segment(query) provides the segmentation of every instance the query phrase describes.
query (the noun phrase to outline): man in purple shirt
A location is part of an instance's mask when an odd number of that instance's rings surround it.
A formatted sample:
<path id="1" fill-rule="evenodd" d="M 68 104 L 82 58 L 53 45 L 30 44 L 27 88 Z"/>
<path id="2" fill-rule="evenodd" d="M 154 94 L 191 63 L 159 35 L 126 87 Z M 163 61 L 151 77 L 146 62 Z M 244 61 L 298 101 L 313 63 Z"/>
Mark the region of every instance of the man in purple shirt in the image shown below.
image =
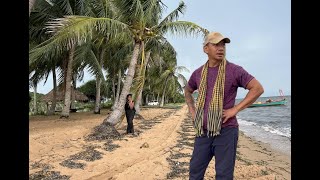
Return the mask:
<path id="1" fill-rule="evenodd" d="M 250 74 L 240 66 L 230 62 L 225 59 L 226 50 L 225 43 L 230 43 L 230 39 L 217 32 L 211 32 L 206 37 L 203 46 L 203 50 L 208 56 L 207 62 L 193 72 L 185 88 L 185 98 L 189 108 L 195 128 L 196 134 L 193 153 L 190 162 L 189 179 L 194 180 L 203 179 L 207 167 L 213 156 L 215 156 L 215 160 L 216 180 L 232 180 L 234 171 L 237 144 L 238 140 L 238 123 L 236 118 L 236 114 L 250 105 L 264 92 L 262 85 Z M 235 100 L 238 86 L 249 90 L 245 98 L 235 106 Z M 195 90 L 199 91 L 198 101 L 196 108 L 192 95 Z"/>

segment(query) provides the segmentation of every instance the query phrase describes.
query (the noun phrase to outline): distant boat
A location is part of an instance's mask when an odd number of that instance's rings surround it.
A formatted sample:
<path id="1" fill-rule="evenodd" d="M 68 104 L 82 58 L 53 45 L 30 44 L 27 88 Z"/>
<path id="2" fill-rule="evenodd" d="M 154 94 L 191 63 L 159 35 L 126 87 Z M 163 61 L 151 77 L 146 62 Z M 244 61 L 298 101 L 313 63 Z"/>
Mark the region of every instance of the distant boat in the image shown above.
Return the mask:
<path id="1" fill-rule="evenodd" d="M 264 102 L 256 102 L 250 105 L 249 107 L 258 107 L 273 106 L 286 105 L 287 103 L 287 102 L 281 89 L 279 89 L 280 97 L 281 95 L 282 99 L 276 100 L 268 99 Z"/>
<path id="2" fill-rule="evenodd" d="M 260 107 L 271 106 L 275 106 L 286 105 L 287 101 L 284 99 L 282 100 L 272 101 L 268 101 L 268 100 L 265 102 L 257 102 L 250 105 L 249 108 L 254 107 Z"/>

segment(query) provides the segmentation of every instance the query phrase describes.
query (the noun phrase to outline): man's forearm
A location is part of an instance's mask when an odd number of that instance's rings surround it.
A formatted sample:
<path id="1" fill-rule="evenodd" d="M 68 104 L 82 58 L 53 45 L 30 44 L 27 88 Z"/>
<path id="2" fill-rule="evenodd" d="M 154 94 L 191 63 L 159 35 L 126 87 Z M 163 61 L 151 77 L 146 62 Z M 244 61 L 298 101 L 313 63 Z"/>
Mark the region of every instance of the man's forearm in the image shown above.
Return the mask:
<path id="1" fill-rule="evenodd" d="M 246 108 L 256 101 L 259 97 L 264 91 L 263 92 L 263 88 L 257 87 L 258 88 L 253 88 L 249 90 L 249 91 L 245 97 L 240 103 L 236 105 L 236 107 L 238 111 L 238 112 Z"/>
<path id="2" fill-rule="evenodd" d="M 189 108 L 189 112 L 191 113 L 195 113 L 195 107 L 194 98 L 193 98 L 191 93 L 189 91 L 185 91 L 185 100 Z"/>

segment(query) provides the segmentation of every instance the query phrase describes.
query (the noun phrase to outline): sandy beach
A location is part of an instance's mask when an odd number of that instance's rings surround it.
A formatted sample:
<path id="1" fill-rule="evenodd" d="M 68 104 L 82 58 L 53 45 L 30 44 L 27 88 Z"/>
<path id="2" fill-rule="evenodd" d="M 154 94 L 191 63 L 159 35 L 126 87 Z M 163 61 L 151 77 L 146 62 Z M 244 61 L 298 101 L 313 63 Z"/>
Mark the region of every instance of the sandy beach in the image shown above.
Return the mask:
<path id="1" fill-rule="evenodd" d="M 126 119 L 116 126 L 122 137 L 118 139 L 99 141 L 87 141 L 86 137 L 91 134 L 95 126 L 100 125 L 109 112 L 102 109 L 101 114 L 97 115 L 90 112 L 72 113 L 68 120 L 60 119 L 59 115 L 51 116 L 31 116 L 29 122 L 29 179 L 41 179 L 48 177 L 55 179 L 86 180 L 104 180 L 109 179 L 116 180 L 141 180 L 188 179 L 189 162 L 191 157 L 193 146 L 194 136 L 194 132 L 190 118 L 187 112 L 187 106 L 185 105 L 178 109 L 162 108 L 142 108 L 141 113 L 144 119 L 134 119 L 134 123 L 135 135 L 125 135 Z M 235 180 L 243 179 L 262 180 L 270 180 L 291 179 L 291 157 L 287 155 L 272 149 L 269 145 L 258 141 L 240 132 L 237 153 L 235 172 Z M 214 157 L 206 172 L 205 179 L 214 179 Z"/>

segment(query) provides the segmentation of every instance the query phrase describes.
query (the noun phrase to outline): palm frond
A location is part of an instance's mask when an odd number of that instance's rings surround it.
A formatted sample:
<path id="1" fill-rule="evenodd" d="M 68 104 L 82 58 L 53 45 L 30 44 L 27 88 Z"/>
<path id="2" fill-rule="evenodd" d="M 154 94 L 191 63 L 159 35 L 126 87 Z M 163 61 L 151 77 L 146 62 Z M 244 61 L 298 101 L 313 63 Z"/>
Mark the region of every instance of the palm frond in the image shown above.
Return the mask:
<path id="1" fill-rule="evenodd" d="M 182 81 L 183 85 L 181 86 L 185 86 L 187 83 L 187 79 L 181 74 L 177 74 L 174 76 L 176 76 L 178 80 Z"/>
<path id="2" fill-rule="evenodd" d="M 148 39 L 146 42 L 146 49 L 147 51 L 150 50 L 159 54 L 162 54 L 166 52 L 172 54 L 174 57 L 177 54 L 174 48 L 167 39 L 161 36 L 159 36 L 157 37 Z"/>
<path id="3" fill-rule="evenodd" d="M 44 61 L 40 59 L 41 60 L 35 61 L 34 61 L 31 63 L 29 63 L 29 74 L 32 72 L 34 72 L 34 76 L 39 76 L 33 78 L 40 79 L 45 79 L 45 84 L 48 77 L 47 77 L 52 69 L 53 66 L 57 66 L 57 65 L 62 58 L 63 58 L 64 54 L 63 54 L 59 56 L 57 56 L 49 60 Z"/>
<path id="4" fill-rule="evenodd" d="M 134 85 L 132 89 L 131 90 L 135 92 L 139 89 L 142 89 L 143 84 L 144 86 L 145 77 L 143 76 L 138 76 L 134 78 L 133 83 Z"/>
<path id="5" fill-rule="evenodd" d="M 62 11 L 64 15 L 75 15 L 74 8 L 73 10 L 71 3 L 70 5 L 70 0 L 53 0 L 52 2 L 59 7 L 60 7 L 60 8 Z"/>
<path id="6" fill-rule="evenodd" d="M 39 44 L 35 41 L 31 39 L 29 41 L 29 50 L 32 49 L 38 45 Z"/>
<path id="7" fill-rule="evenodd" d="M 74 55 L 73 67 L 75 67 L 72 69 L 76 70 L 78 70 L 74 68 L 79 68 L 79 70 L 81 69 L 85 69 L 85 68 L 88 64 L 86 63 L 87 59 L 97 58 L 90 56 L 93 54 L 89 53 L 93 50 L 92 44 L 89 42 L 77 47 L 76 47 Z"/>
<path id="8" fill-rule="evenodd" d="M 148 1 L 144 1 L 143 6 L 145 11 L 146 25 L 147 27 L 151 27 L 158 24 L 164 9 L 163 3 L 160 2 L 162 1 L 156 0 L 146 0 Z"/>
<path id="9" fill-rule="evenodd" d="M 43 24 L 44 25 L 48 20 L 52 19 L 57 18 L 57 11 L 54 11 L 55 8 L 50 6 L 48 3 L 47 7 L 38 7 L 42 9 L 40 9 L 32 12 L 29 18 L 30 25 L 31 24 L 35 24 L 39 25 Z"/>
<path id="10" fill-rule="evenodd" d="M 132 3 L 132 9 L 134 9 L 133 14 L 135 18 L 137 21 L 137 22 L 145 24 L 146 23 L 144 23 L 146 19 L 145 18 L 143 7 L 140 1 L 141 0 L 133 0 Z"/>
<path id="11" fill-rule="evenodd" d="M 83 81 L 84 75 L 84 69 L 84 68 L 77 71 L 78 73 L 77 74 L 77 78 L 79 81 Z"/>
<path id="12" fill-rule="evenodd" d="M 103 79 L 103 83 L 105 81 L 103 71 L 102 73 L 102 68 L 95 53 L 93 52 L 92 47 L 89 44 L 81 46 L 75 50 L 75 62 L 83 62 L 86 66 L 87 64 L 88 72 L 91 74 L 101 79 Z"/>
<path id="13" fill-rule="evenodd" d="M 91 17 L 107 17 L 112 18 L 112 5 L 110 1 L 111 0 L 91 0 L 89 6 L 92 8 L 90 8 L 92 11 L 94 15 L 91 15 Z"/>
<path id="14" fill-rule="evenodd" d="M 189 69 L 184 66 L 177 66 L 176 65 L 175 70 L 177 73 L 186 72 L 190 72 Z"/>
<path id="15" fill-rule="evenodd" d="M 175 21 L 178 20 L 180 12 L 181 14 L 185 14 L 184 13 L 186 9 L 186 6 L 184 2 L 182 1 L 181 1 L 176 9 L 174 10 L 163 19 L 160 23 L 155 26 L 151 28 L 152 30 L 161 28 L 163 26 L 167 24 Z"/>
<path id="16" fill-rule="evenodd" d="M 121 0 L 114 0 L 113 2 L 118 10 L 119 10 L 119 15 L 120 15 L 123 22 L 130 23 L 128 24 L 139 26 L 139 29 L 141 29 L 143 24 L 145 24 L 145 16 L 143 6 L 140 1 L 141 0 L 125 0 L 127 1 Z"/>
<path id="17" fill-rule="evenodd" d="M 91 5 L 95 2 L 91 0 L 77 0 L 76 3 L 76 10 L 78 14 L 78 15 L 82 15 L 87 16 L 95 17 L 95 13 L 93 11 L 93 7 Z"/>
<path id="18" fill-rule="evenodd" d="M 51 70 L 51 69 L 49 66 L 48 68 L 48 64 L 42 63 L 41 64 L 37 64 L 37 66 L 31 66 L 29 70 L 29 74 L 30 74 L 34 73 L 33 74 L 30 78 L 31 81 L 35 83 L 37 83 L 41 81 L 42 80 L 44 80 L 44 84 L 45 84 L 48 78 L 49 74 Z"/>
<path id="19" fill-rule="evenodd" d="M 78 39 L 82 39 L 86 37 L 92 37 L 92 34 L 94 31 L 105 34 L 107 33 L 115 35 L 120 32 L 127 31 L 125 32 L 130 32 L 128 28 L 128 25 L 116 20 L 108 18 L 95 18 L 84 16 L 65 16 L 64 18 L 60 18 L 54 19 L 54 20 L 47 23 L 48 26 L 46 28 L 48 29 L 47 33 L 53 33 L 55 37 L 58 36 L 68 35 L 69 39 L 74 39 L 72 40 L 80 42 L 82 41 Z"/>
<path id="20" fill-rule="evenodd" d="M 31 62 L 37 59 L 49 59 L 56 55 L 60 54 L 64 51 L 68 50 L 74 45 L 80 45 L 92 39 L 93 33 L 97 31 L 104 33 L 108 32 L 113 35 L 116 36 L 118 32 L 128 31 L 127 25 L 121 22 L 108 18 L 95 18 L 80 16 L 67 16 L 64 18 L 58 18 L 48 23 L 48 31 L 55 34 L 48 40 L 42 43 L 38 46 L 30 51 L 29 58 Z"/>
<path id="21" fill-rule="evenodd" d="M 125 44 L 121 47 L 119 47 L 119 49 L 110 57 L 112 61 L 120 61 L 127 58 L 127 56 L 131 56 L 134 46 L 133 46 L 132 42 L 127 42 L 129 43 Z"/>
<path id="22" fill-rule="evenodd" d="M 161 74 L 159 79 L 163 79 L 162 80 L 167 78 L 172 72 L 170 70 L 166 70 Z"/>
<path id="23" fill-rule="evenodd" d="M 104 75 L 102 69 L 102 68 L 97 59 L 96 58 L 94 59 L 89 60 L 92 62 L 88 62 L 91 64 L 88 67 L 88 71 L 89 73 L 94 75 L 98 78 L 102 79 L 104 83 L 105 81 Z M 91 53 L 93 54 L 92 50 Z"/>
<path id="24" fill-rule="evenodd" d="M 174 22 L 170 22 L 165 24 L 157 29 L 156 28 L 157 34 L 164 34 L 168 32 L 174 35 L 179 36 L 186 37 L 190 35 L 192 36 L 196 36 L 200 34 L 201 34 L 204 36 L 210 32 L 206 29 L 194 23 L 186 21 L 176 21 Z"/>
<path id="25" fill-rule="evenodd" d="M 58 86 L 64 82 L 64 76 L 65 78 L 64 73 L 65 75 L 63 67 L 60 67 L 58 70 L 57 74 L 58 78 L 57 86 L 58 84 Z"/>
<path id="26" fill-rule="evenodd" d="M 56 6 L 54 6 L 46 1 L 42 0 L 37 0 L 35 4 L 34 9 L 30 15 L 29 20 L 29 38 L 35 40 L 39 43 L 44 41 L 48 39 L 49 35 L 45 33 L 45 23 L 52 19 L 59 17 L 59 10 Z M 60 15 L 61 18 L 63 16 L 61 15 Z"/>

